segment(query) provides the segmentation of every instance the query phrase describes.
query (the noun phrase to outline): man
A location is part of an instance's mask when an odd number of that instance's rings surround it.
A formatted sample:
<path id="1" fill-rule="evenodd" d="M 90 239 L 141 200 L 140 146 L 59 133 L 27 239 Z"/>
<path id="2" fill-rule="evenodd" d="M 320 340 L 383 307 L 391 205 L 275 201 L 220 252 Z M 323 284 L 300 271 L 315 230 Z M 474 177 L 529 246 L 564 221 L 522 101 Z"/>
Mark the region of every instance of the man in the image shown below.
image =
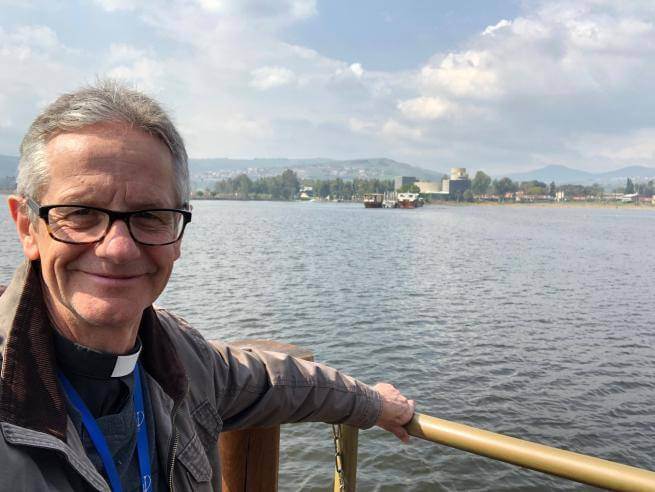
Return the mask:
<path id="1" fill-rule="evenodd" d="M 4 342 L 0 388 L 0 490 L 218 490 L 221 482 L 216 441 L 221 430 L 303 421 L 344 422 L 364 428 L 377 424 L 404 440 L 409 437 L 402 426 L 410 420 L 415 406 L 390 385 L 381 384 L 371 388 L 330 368 L 271 353 L 242 351 L 226 346 L 215 350 L 179 316 L 151 306 L 167 284 L 175 260 L 180 256 L 180 241 L 190 217 L 187 155 L 180 135 L 156 101 L 108 80 L 59 98 L 37 117 L 22 142 L 17 194 L 7 200 L 26 259 L 0 299 L 0 334 Z"/>

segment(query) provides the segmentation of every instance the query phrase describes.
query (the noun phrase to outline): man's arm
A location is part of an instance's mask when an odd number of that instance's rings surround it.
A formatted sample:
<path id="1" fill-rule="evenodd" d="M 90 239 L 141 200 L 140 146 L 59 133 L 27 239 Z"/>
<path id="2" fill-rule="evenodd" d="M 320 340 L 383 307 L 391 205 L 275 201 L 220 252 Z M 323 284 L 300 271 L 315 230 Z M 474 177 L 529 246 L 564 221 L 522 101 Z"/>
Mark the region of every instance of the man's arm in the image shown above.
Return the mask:
<path id="1" fill-rule="evenodd" d="M 317 421 L 332 423 L 344 423 L 366 429 L 375 424 L 392 433 L 405 442 L 409 437 L 402 426 L 411 420 L 414 412 L 414 402 L 405 398 L 393 385 L 383 383 L 370 387 L 328 366 L 300 360 L 278 353 L 259 351 L 244 351 L 228 347 L 218 349 L 217 371 L 222 382 L 217 382 L 217 387 L 224 388 L 217 402 L 226 430 L 263 425 L 275 425 L 288 422 Z"/>

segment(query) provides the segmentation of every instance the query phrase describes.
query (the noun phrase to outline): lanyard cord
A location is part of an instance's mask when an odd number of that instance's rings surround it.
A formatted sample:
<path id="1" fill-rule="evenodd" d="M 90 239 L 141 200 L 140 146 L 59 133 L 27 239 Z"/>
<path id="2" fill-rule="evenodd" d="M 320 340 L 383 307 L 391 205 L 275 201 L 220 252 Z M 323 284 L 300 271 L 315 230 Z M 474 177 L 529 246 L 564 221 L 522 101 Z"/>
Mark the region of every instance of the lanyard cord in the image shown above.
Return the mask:
<path id="1" fill-rule="evenodd" d="M 71 402 L 80 413 L 82 418 L 82 422 L 88 433 L 103 463 L 110 485 L 112 492 L 122 492 L 120 478 L 114 461 L 103 434 L 88 408 L 70 382 L 61 371 L 58 371 L 58 378 Z M 140 473 L 141 491 L 148 492 L 151 488 L 152 484 L 151 480 L 147 428 L 144 410 L 142 388 L 140 374 L 140 364 L 137 364 L 134 373 L 135 381 L 134 394 L 133 398 L 137 428 L 137 445 Z"/>

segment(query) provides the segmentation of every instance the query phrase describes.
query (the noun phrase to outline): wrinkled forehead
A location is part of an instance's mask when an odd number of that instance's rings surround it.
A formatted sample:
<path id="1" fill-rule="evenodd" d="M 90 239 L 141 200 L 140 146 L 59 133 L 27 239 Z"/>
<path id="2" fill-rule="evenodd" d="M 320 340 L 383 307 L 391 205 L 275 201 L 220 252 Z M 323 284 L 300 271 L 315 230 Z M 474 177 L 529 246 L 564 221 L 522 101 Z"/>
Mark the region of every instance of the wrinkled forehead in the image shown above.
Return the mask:
<path id="1" fill-rule="evenodd" d="M 95 125 L 73 132 L 61 133 L 49 141 L 46 147 L 46 155 L 49 179 L 43 195 L 50 200 L 90 200 L 105 203 L 122 198 L 125 203 L 155 201 L 167 206 L 176 206 L 178 199 L 175 186 L 173 157 L 165 144 L 151 134 L 120 125 Z"/>

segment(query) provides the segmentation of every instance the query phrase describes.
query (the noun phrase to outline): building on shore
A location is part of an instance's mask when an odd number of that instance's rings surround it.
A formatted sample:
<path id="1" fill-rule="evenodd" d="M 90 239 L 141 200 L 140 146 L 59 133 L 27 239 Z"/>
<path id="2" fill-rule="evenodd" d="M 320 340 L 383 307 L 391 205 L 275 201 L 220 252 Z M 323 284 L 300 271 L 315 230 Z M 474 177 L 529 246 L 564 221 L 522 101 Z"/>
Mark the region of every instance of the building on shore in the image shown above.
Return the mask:
<path id="1" fill-rule="evenodd" d="M 429 200 L 438 200 L 461 199 L 465 191 L 470 189 L 471 183 L 465 168 L 451 168 L 450 175 L 445 177 L 440 181 L 416 181 L 415 183 L 419 188 L 422 195 Z"/>
<path id="2" fill-rule="evenodd" d="M 394 182 L 394 190 L 396 191 L 400 190 L 403 186 L 415 184 L 418 180 L 414 177 L 406 176 L 396 176 Z"/>
<path id="3" fill-rule="evenodd" d="M 447 190 L 451 198 L 461 198 L 464 192 L 471 188 L 471 182 L 465 168 L 451 168 L 450 177 L 447 184 L 448 188 Z"/>

